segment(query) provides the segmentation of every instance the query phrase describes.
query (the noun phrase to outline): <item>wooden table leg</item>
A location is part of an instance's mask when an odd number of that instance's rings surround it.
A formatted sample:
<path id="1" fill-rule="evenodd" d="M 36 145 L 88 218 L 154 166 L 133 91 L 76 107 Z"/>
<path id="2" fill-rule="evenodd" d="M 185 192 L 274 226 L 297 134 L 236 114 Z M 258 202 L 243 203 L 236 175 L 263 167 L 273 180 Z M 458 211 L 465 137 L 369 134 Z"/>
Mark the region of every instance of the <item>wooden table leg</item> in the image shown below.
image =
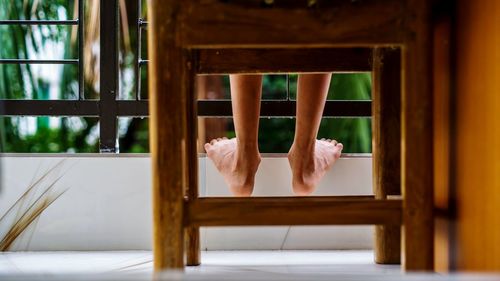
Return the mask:
<path id="1" fill-rule="evenodd" d="M 182 50 L 175 45 L 176 23 L 174 16 L 176 1 L 167 1 L 149 0 L 148 16 L 150 23 L 148 35 L 148 41 L 150 62 L 149 67 L 149 82 L 150 98 L 149 102 L 150 114 L 150 147 L 152 164 L 153 208 L 153 240 L 154 270 L 175 269 L 182 269 L 184 265 L 184 228 L 183 224 L 184 208 L 184 191 L 187 187 L 186 177 L 188 166 L 189 155 L 187 137 L 187 126 L 188 106 L 187 99 L 190 93 L 186 87 L 186 57 Z"/>
<path id="2" fill-rule="evenodd" d="M 410 3 L 415 14 L 415 21 L 412 25 L 414 36 L 408 39 L 403 50 L 403 67 L 402 124 L 402 169 L 403 215 L 404 226 L 403 231 L 403 265 L 405 270 L 433 270 L 433 236 L 434 232 L 433 209 L 433 151 L 432 102 L 433 98 L 431 81 L 432 75 L 431 57 L 432 43 L 430 39 L 430 16 L 429 1 L 414 0 Z"/>
<path id="3" fill-rule="evenodd" d="M 376 199 L 387 199 L 387 195 L 401 195 L 400 169 L 401 109 L 401 53 L 399 48 L 375 48 L 373 52 L 372 91 L 372 125 L 373 143 L 372 147 L 373 165 L 373 188 Z M 382 264 L 399 264 L 401 248 L 401 225 L 375 225 L 375 262 Z"/>

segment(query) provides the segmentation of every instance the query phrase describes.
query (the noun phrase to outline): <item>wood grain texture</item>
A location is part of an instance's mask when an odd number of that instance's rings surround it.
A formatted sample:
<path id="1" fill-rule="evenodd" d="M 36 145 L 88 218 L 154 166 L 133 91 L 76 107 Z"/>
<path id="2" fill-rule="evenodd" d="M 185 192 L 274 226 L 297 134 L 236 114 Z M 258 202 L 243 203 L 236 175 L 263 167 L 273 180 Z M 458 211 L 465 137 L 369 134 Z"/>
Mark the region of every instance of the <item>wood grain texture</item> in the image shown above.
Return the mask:
<path id="1" fill-rule="evenodd" d="M 225 226 L 248 225 L 316 225 L 339 224 L 401 224 L 401 200 L 375 200 L 370 197 L 339 196 L 335 197 L 266 197 L 244 198 L 201 198 L 194 201 L 186 201 L 187 216 L 185 221 L 186 225 L 203 226 Z"/>
<path id="2" fill-rule="evenodd" d="M 456 168 L 453 172 L 453 182 L 456 189 L 457 203 L 457 243 L 456 268 L 460 270 L 477 271 L 500 271 L 500 214 L 499 210 L 500 202 L 500 67 L 500 1 L 478 0 L 476 1 L 458 1 L 456 54 L 455 100 L 456 112 L 454 119 L 456 134 L 451 138 L 457 142 L 452 151 L 456 156 Z"/>
<path id="3" fill-rule="evenodd" d="M 366 72 L 371 71 L 371 48 L 332 48 L 286 49 L 279 48 L 269 49 L 264 49 L 204 49 L 196 50 L 198 59 L 197 74 L 204 74 L 252 73 L 281 73 L 320 72 Z"/>
<path id="4" fill-rule="evenodd" d="M 197 98 L 198 94 L 195 89 L 196 84 L 195 65 L 192 52 L 186 50 L 186 54 L 187 58 L 185 72 L 186 78 L 182 81 L 186 90 L 186 100 L 187 108 L 186 112 L 187 128 L 187 133 L 188 153 L 186 174 L 187 180 L 187 196 L 188 200 L 195 200 L 199 196 L 198 177 L 198 129 Z M 198 227 L 186 227 L 186 264 L 189 266 L 198 266 L 201 262 L 200 235 L 200 231 Z"/>
<path id="5" fill-rule="evenodd" d="M 431 270 L 433 265 L 433 211 L 432 192 L 433 180 L 431 75 L 428 0 L 404 0 L 321 1 L 321 7 L 301 8 L 297 0 L 290 4 L 265 7 L 256 6 L 254 1 L 223 1 L 213 0 L 169 1 L 149 0 L 149 17 L 151 24 L 148 41 L 150 50 L 150 73 L 151 147 L 153 168 L 154 244 L 155 269 L 183 268 L 184 226 L 189 227 L 225 225 L 360 224 L 399 225 L 404 221 L 404 268 L 408 270 Z M 193 143 L 192 120 L 194 95 L 190 85 L 193 65 L 188 54 L 195 49 L 248 48 L 360 47 L 401 46 L 403 48 L 403 74 L 401 150 L 401 176 L 404 199 L 375 199 L 368 197 L 229 198 L 197 198 L 188 190 L 188 199 L 183 201 L 184 190 L 189 186 L 193 187 Z M 232 65 L 226 64 L 224 71 L 231 72 Z M 304 68 L 312 71 L 313 66 L 306 62 Z M 249 72 L 249 68 L 239 67 L 240 71 Z M 377 187 L 377 197 L 384 193 Z M 270 65 L 263 62 L 262 70 Z M 211 66 L 214 72 L 222 70 Z M 291 63 L 288 67 L 298 67 Z"/>
<path id="6" fill-rule="evenodd" d="M 402 133 L 402 190 L 404 198 L 403 211 L 404 226 L 403 231 L 403 255 L 402 260 L 405 270 L 433 270 L 433 235 L 434 231 L 433 210 L 433 168 L 432 93 L 431 79 L 432 75 L 431 60 L 430 19 L 429 2 L 422 0 L 412 0 L 411 5 L 414 12 L 412 28 L 415 36 L 404 45 L 403 54 Z"/>
<path id="7" fill-rule="evenodd" d="M 149 65 L 150 113 L 150 143 L 152 167 L 153 225 L 153 242 L 154 270 L 173 269 L 182 269 L 184 265 L 184 227 L 183 223 L 184 209 L 184 193 L 187 187 L 186 170 L 189 157 L 187 134 L 187 121 L 188 107 L 187 100 L 190 94 L 186 87 L 186 73 L 185 56 L 183 50 L 177 47 L 175 40 L 176 25 L 175 14 L 177 9 L 175 1 L 167 2 L 149 0 L 148 17 L 151 23 L 148 39 L 149 53 L 151 61 Z"/>
<path id="8" fill-rule="evenodd" d="M 225 135 L 227 126 L 227 120 L 222 118 L 198 118 L 198 152 L 205 153 L 204 144 L 211 141 L 211 140 L 219 137 Z M 224 99 L 223 84 L 223 77 L 218 75 L 197 75 L 196 89 L 198 93 L 198 100 L 205 100 Z M 202 113 L 199 110 L 198 114 Z"/>
<path id="9" fill-rule="evenodd" d="M 407 27 L 407 21 L 411 19 L 407 5 L 408 0 L 322 1 L 325 5 L 315 8 L 307 8 L 304 0 L 304 7 L 265 7 L 253 5 L 244 5 L 239 2 L 211 0 L 199 0 L 197 1 L 184 1 L 180 13 L 183 23 L 180 36 L 183 46 L 195 48 L 252 47 L 260 47 L 267 46 L 287 48 L 301 46 L 325 47 L 339 45 L 352 47 L 356 45 L 361 46 L 403 43 L 408 36 Z"/>
<path id="10" fill-rule="evenodd" d="M 189 266 L 197 266 L 201 264 L 201 259 L 200 236 L 200 231 L 199 227 L 187 227 L 186 230 L 186 265 Z"/>
<path id="11" fill-rule="evenodd" d="M 376 199 L 386 199 L 388 195 L 397 195 L 401 194 L 400 150 L 401 128 L 400 118 L 401 112 L 401 53 L 399 48 L 376 48 L 373 52 L 372 95 L 372 132 L 373 188 Z M 374 244 L 375 262 L 383 264 L 400 264 L 401 242 L 401 226 L 377 225 L 375 229 L 375 239 Z"/>
<path id="12" fill-rule="evenodd" d="M 451 247 L 452 235 L 451 223 L 453 219 L 452 198 L 450 195 L 450 170 L 451 154 L 450 143 L 451 145 L 450 130 L 451 126 L 450 119 L 450 104 L 451 100 L 450 91 L 451 82 L 450 77 L 451 70 L 450 51 L 451 20 L 449 16 L 440 18 L 434 25 L 433 32 L 433 71 L 434 81 L 433 85 L 434 101 L 434 115 L 433 117 L 434 143 L 434 205 L 436 210 L 435 219 L 435 248 L 434 252 L 435 268 L 436 272 L 449 272 L 451 265 L 450 261 L 452 249 Z"/>
<path id="13" fill-rule="evenodd" d="M 401 50 L 398 48 L 376 48 L 374 52 L 372 84 L 372 145 L 373 167 L 374 192 L 377 199 L 384 199 L 389 195 L 401 195 L 401 179 L 400 175 L 401 165 L 400 157 L 401 153 L 400 149 L 401 129 Z"/>

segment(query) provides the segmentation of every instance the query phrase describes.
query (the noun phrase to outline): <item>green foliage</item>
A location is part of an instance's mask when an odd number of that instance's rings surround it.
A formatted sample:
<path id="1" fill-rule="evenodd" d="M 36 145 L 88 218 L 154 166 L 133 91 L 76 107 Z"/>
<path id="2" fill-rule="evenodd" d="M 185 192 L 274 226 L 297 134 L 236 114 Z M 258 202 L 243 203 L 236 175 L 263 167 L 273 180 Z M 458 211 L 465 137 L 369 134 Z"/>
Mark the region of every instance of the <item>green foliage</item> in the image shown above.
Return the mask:
<path id="1" fill-rule="evenodd" d="M 83 128 L 74 129 L 69 118 L 61 118 L 59 122 L 64 123 L 58 128 L 51 128 L 44 126 L 38 126 L 35 134 L 28 134 L 26 135 L 20 134 L 20 130 L 8 130 L 7 139 L 2 149 L 3 152 L 45 153 L 68 152 L 87 153 L 94 152 L 98 152 L 98 143 L 94 142 L 90 144 L 86 143 L 86 139 L 91 133 L 92 128 L 86 124 L 93 124 L 97 122 L 94 118 L 81 118 Z M 11 124 L 17 120 L 9 118 L 1 118 L 1 124 Z M 16 128 L 16 126 L 11 127 Z M 16 140 L 15 142 L 11 140 Z"/>
<path id="2" fill-rule="evenodd" d="M 367 153 L 371 152 L 371 120 L 368 118 L 323 118 L 317 138 L 331 138 L 343 143 L 344 147 L 344 152 L 353 153 Z M 263 118 L 260 120 L 259 133 L 259 145 L 261 152 L 268 153 L 287 153 L 293 141 L 295 126 L 295 119 L 287 118 Z M 353 74 L 334 74 L 333 76 L 328 95 L 328 99 L 333 100 L 369 100 L 371 97 L 371 78 L 369 73 L 357 73 Z M 263 81 L 263 99 L 285 99 L 286 95 L 287 83 L 285 75 L 265 75 Z M 290 98 L 295 100 L 296 96 L 297 75 L 289 75 Z M 233 123 L 230 121 L 227 137 L 234 137 L 235 135 Z M 229 87 L 228 80 L 226 77 L 225 82 L 226 92 L 229 92 Z M 228 93 L 225 98 L 229 98 Z"/>
<path id="3" fill-rule="evenodd" d="M 21 132 L 23 118 L 0 118 L 0 129 L 6 133 L 0 135 L 0 150 L 8 152 L 94 152 L 98 151 L 96 138 L 88 137 L 97 130 L 98 122 L 96 118 L 80 118 L 82 126 L 77 129 L 65 118 L 61 118 L 58 127 L 50 129 L 47 117 L 38 117 L 36 133 L 29 135 Z M 0 26 L 0 58 L 29 58 L 30 54 L 39 53 L 51 41 L 64 42 L 64 58 L 77 58 L 76 42 L 69 40 L 75 36 L 73 27 L 56 26 Z M 47 81 L 37 78 L 30 65 L 0 65 L 0 98 L 21 99 L 31 98 L 40 99 L 47 99 Z M 75 0 L 0 0 L 0 19 L 38 19 L 42 20 L 59 19 L 61 14 L 66 14 L 68 18 L 73 18 Z M 344 152 L 371 152 L 371 133 L 370 119 L 323 119 L 318 137 L 335 138 L 344 144 Z M 287 152 L 293 140 L 295 120 L 287 118 L 272 119 L 262 118 L 260 124 L 259 146 L 262 152 Z M 370 99 L 371 85 L 370 76 L 367 72 L 359 74 L 334 74 L 328 97 L 330 99 L 342 99 L 361 100 Z M 120 152 L 148 152 L 148 120 L 136 118 L 131 120 L 119 120 L 124 129 L 120 133 Z M 263 99 L 285 99 L 288 86 L 290 90 L 290 98 L 294 99 L 296 94 L 297 75 L 291 75 L 288 83 L 285 75 L 266 75 L 263 81 Z M 73 99 L 77 97 L 77 67 L 65 64 L 59 86 L 60 99 Z M 122 45 L 121 72 L 133 69 L 136 54 L 125 53 Z M 92 99 L 98 97 L 93 85 L 85 83 L 85 96 Z M 141 74 L 143 99 L 147 97 L 147 72 L 144 68 Z M 123 87 L 122 97 L 134 97 L 133 87 Z M 230 98 L 228 78 L 224 76 L 225 98 Z M 228 122 L 228 137 L 234 136 L 234 129 L 232 123 Z M 147 50 L 144 39 L 142 59 L 147 57 Z M 135 45 L 136 35 L 131 35 L 131 46 Z M 129 15 L 129 21 L 134 25 L 134 17 Z M 143 17 L 147 7 L 143 0 Z M 127 6 L 136 0 L 126 0 Z"/>
<path id="4" fill-rule="evenodd" d="M 371 118 L 343 118 L 341 119 L 323 119 L 318 136 L 320 138 L 333 138 L 344 144 L 344 152 L 357 153 L 367 153 L 371 152 Z M 356 73 L 354 74 L 337 74 L 333 75 L 332 81 L 328 96 L 328 99 L 345 100 L 371 100 L 371 77 L 369 73 Z"/>
<path id="5" fill-rule="evenodd" d="M 36 54 L 41 52 L 46 45 L 48 41 L 57 42 L 69 42 L 71 28 L 60 25 L 35 25 L 31 26 L 21 25 L 2 25 L 0 28 L 0 58 L 5 59 L 31 59 L 30 54 Z M 59 19 L 59 15 L 63 10 L 70 18 L 73 13 L 73 0 L 60 0 L 44 1 L 26 0 L 22 1 L 0 0 L 0 19 L 7 20 L 25 19 L 38 20 L 55 20 Z M 14 99 L 31 98 L 36 98 L 39 91 L 39 84 L 34 75 L 30 65 L 0 65 L 0 91 L 2 94 L 2 98 Z M 75 46 L 67 46 L 68 55 L 75 52 Z"/>
<path id="6" fill-rule="evenodd" d="M 97 152 L 97 142 L 87 143 L 86 139 L 93 127 L 97 126 L 97 118 L 82 118 L 83 129 L 76 130 L 66 118 L 61 118 L 59 128 L 49 128 L 48 117 L 38 117 L 36 121 L 38 126 L 34 134 L 22 133 L 22 127 L 27 123 L 27 119 L 19 117 L 6 117 L 0 119 L 1 141 L 0 149 L 4 152 L 64 152 L 68 151 L 81 152 Z M 57 25 L 11 26 L 1 25 L 0 30 L 0 58 L 7 59 L 33 59 L 33 54 L 40 56 L 47 47 L 49 42 L 64 42 L 64 51 L 63 58 L 77 58 L 77 43 L 70 40 L 72 33 L 77 31 L 72 27 Z M 0 64 L 0 98 L 7 99 L 49 99 L 49 83 L 40 78 L 33 71 L 33 67 L 29 65 Z M 0 0 L 0 19 L 61 20 L 60 16 L 65 14 L 67 19 L 73 18 L 74 0 L 46 0 L 42 1 L 28 0 L 19 1 L 5 0 Z M 77 97 L 77 67 L 73 65 L 64 65 L 59 89 L 60 99 L 71 99 Z M 88 94 L 92 96 L 91 89 Z"/>
<path id="7" fill-rule="evenodd" d="M 121 136 L 119 140 L 120 148 L 120 152 L 135 153 L 145 153 L 149 152 L 149 126 L 148 119 L 138 118 L 132 118 L 128 124 L 126 132 Z M 128 118 L 120 118 L 118 123 L 126 122 Z"/>

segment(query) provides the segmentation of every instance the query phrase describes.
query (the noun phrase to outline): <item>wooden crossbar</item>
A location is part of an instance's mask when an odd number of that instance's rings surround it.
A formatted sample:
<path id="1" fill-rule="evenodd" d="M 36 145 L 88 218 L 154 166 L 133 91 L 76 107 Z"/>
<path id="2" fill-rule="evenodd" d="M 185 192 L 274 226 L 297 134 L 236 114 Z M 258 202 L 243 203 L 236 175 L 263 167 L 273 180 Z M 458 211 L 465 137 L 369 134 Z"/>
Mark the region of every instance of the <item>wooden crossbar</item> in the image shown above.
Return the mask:
<path id="1" fill-rule="evenodd" d="M 185 226 L 226 226 L 259 225 L 329 225 L 333 224 L 342 225 L 387 224 L 399 225 L 402 221 L 402 201 L 398 199 L 377 200 L 370 196 L 331 196 L 327 197 L 265 197 L 243 198 L 228 198 L 222 197 L 200 198 L 185 202 Z"/>
<path id="2" fill-rule="evenodd" d="M 218 74 L 241 73 L 278 73 L 327 72 L 367 72 L 372 70 L 372 50 L 369 48 L 294 48 L 275 48 L 269 49 L 262 48 L 258 49 L 201 49 L 193 51 L 197 57 L 197 63 L 196 72 L 199 74 Z"/>
<path id="3" fill-rule="evenodd" d="M 412 10 L 408 8 L 408 0 L 375 0 L 353 1 L 324 1 L 316 8 L 307 8 L 304 1 L 302 7 L 285 5 L 287 1 L 280 1 L 284 6 L 278 4 L 272 7 L 263 7 L 258 4 L 252 5 L 245 1 L 233 1 L 205 0 L 203 1 L 184 1 L 177 12 L 178 17 L 182 19 L 183 24 L 179 26 L 179 40 L 181 45 L 192 48 L 255 47 L 271 46 L 276 47 L 292 47 L 303 46 L 316 47 L 339 46 L 377 46 L 403 43 L 408 37 L 408 20 L 412 15 Z"/>

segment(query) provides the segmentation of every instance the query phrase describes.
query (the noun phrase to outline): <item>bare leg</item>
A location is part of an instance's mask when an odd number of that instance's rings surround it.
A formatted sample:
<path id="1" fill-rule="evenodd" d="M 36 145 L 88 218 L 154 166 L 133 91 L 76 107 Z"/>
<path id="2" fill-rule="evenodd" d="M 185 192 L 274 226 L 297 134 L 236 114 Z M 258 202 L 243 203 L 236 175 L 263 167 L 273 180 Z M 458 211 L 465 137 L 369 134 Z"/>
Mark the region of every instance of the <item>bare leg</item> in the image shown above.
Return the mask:
<path id="1" fill-rule="evenodd" d="M 331 73 L 326 73 L 322 74 L 301 74 L 298 79 L 297 110 L 296 128 L 294 142 L 288 155 L 293 177 L 292 184 L 294 193 L 298 195 L 307 195 L 313 192 L 316 186 L 325 174 L 327 170 L 331 168 L 335 162 L 340 156 L 343 146 L 335 140 L 328 139 L 316 140 L 322 115 L 331 78 Z"/>
<path id="2" fill-rule="evenodd" d="M 262 75 L 230 75 L 231 91 L 233 115 L 236 134 L 236 138 L 231 139 L 223 138 L 215 139 L 205 145 L 208 156 L 214 163 L 219 171 L 223 176 L 233 194 L 237 196 L 250 196 L 253 190 L 255 174 L 260 163 L 260 154 L 258 148 L 258 132 L 260 108 L 260 102 L 262 83 Z"/>

